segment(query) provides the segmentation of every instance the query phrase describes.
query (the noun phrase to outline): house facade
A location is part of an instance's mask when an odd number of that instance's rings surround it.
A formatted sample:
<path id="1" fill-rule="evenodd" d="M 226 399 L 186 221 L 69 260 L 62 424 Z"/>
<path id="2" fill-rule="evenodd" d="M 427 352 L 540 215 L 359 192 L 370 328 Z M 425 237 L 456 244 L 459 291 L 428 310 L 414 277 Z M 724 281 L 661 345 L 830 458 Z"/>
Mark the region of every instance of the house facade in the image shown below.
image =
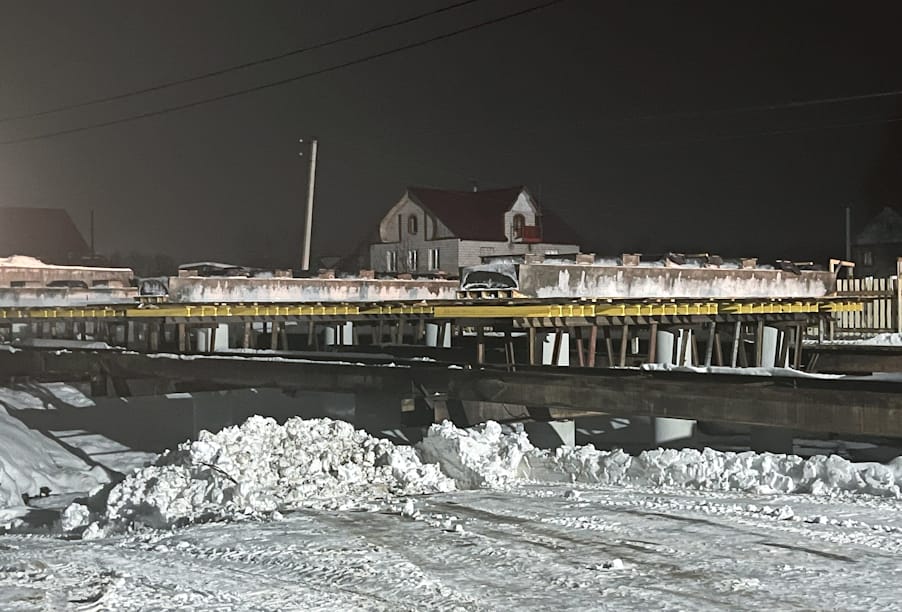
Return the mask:
<path id="1" fill-rule="evenodd" d="M 902 256 L 902 216 L 892 208 L 886 207 L 877 215 L 855 236 L 852 246 L 852 258 L 856 265 L 855 270 L 855 276 L 860 277 L 872 276 L 877 277 L 887 277 L 897 274 L 897 259 Z"/>
<path id="2" fill-rule="evenodd" d="M 443 274 L 456 277 L 461 267 L 479 264 L 484 257 L 522 255 L 528 253 L 550 255 L 579 253 L 579 245 L 572 231 L 554 215 L 540 209 L 532 195 L 523 187 L 476 191 L 453 191 L 411 187 L 383 218 L 379 226 L 379 242 L 370 246 L 370 266 L 378 273 Z"/>

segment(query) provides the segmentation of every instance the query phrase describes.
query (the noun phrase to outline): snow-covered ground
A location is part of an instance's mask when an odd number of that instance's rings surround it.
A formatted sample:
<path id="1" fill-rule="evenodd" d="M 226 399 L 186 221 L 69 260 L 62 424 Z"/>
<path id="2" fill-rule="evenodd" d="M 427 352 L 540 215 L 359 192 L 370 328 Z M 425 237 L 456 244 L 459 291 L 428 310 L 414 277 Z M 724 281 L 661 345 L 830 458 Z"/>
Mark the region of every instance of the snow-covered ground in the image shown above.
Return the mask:
<path id="1" fill-rule="evenodd" d="M 243 424 L 180 446 L 111 488 L 65 507 L 61 523 L 38 530 L 22 519 L 10 520 L 0 540 L 0 610 L 74 609 L 79 610 L 295 610 L 752 609 L 897 609 L 902 593 L 902 463 L 855 464 L 838 457 L 799 457 L 712 451 L 650 451 L 635 456 L 580 446 L 551 452 L 534 449 L 525 436 L 492 423 L 464 431 L 447 423 L 433 427 L 418 448 L 399 447 L 330 419 L 290 420 L 284 425 L 257 416 Z"/>

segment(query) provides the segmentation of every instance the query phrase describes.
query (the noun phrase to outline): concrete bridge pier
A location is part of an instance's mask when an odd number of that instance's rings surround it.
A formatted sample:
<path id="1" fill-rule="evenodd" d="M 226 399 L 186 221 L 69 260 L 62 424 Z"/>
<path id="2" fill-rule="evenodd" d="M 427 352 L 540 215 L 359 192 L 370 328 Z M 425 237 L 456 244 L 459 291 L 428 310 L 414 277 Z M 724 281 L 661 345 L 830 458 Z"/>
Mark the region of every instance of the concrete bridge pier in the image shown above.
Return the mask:
<path id="1" fill-rule="evenodd" d="M 656 338 L 658 347 L 656 359 L 657 364 L 672 365 L 682 357 L 682 365 L 691 365 L 691 330 L 686 330 L 658 330 Z M 671 418 L 658 417 L 650 419 L 654 446 L 671 446 L 690 441 L 694 438 L 696 421 Z"/>

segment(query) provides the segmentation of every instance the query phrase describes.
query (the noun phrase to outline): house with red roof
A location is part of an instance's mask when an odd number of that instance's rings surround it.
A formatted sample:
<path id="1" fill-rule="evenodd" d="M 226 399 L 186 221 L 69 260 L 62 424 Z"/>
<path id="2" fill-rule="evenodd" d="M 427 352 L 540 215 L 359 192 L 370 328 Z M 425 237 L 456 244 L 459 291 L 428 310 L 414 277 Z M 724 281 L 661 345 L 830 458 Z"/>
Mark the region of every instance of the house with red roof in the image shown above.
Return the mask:
<path id="1" fill-rule="evenodd" d="M 484 258 L 523 255 L 531 253 L 541 255 L 566 255 L 580 252 L 576 234 L 556 215 L 539 207 L 535 199 L 524 186 L 503 189 L 460 191 L 409 187 L 403 196 L 385 215 L 379 225 L 379 242 L 370 246 L 370 267 L 378 273 L 444 274 L 457 277 L 460 267 L 481 264 Z"/>

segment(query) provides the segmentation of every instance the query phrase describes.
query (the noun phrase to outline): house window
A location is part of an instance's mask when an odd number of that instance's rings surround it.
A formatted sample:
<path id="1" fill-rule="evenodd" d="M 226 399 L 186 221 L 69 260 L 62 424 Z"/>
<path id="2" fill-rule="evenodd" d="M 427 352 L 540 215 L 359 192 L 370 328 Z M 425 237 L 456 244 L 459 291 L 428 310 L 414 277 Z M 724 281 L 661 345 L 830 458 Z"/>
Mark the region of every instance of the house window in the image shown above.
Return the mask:
<path id="1" fill-rule="evenodd" d="M 557 255 L 559 254 L 559 250 L 557 249 L 546 249 L 544 252 L 545 255 Z"/>
<path id="2" fill-rule="evenodd" d="M 418 266 L 418 254 L 417 250 L 409 250 L 407 253 L 407 262 L 409 271 L 416 271 Z"/>
<path id="3" fill-rule="evenodd" d="M 398 255 L 397 251 L 386 251 L 386 271 L 391 272 L 396 272 L 398 268 Z"/>
<path id="4" fill-rule="evenodd" d="M 872 266 L 873 264 L 873 255 L 871 251 L 867 251 L 863 252 L 863 265 L 868 266 Z"/>
<path id="5" fill-rule="evenodd" d="M 480 250 L 480 256 L 486 256 L 493 255 L 494 253 L 494 247 L 480 247 L 479 252 Z"/>
<path id="6" fill-rule="evenodd" d="M 512 221 L 512 235 L 514 239 L 521 239 L 523 236 L 523 229 L 525 225 L 525 217 L 521 214 L 514 214 Z"/>
<path id="7" fill-rule="evenodd" d="M 408 234 L 414 235 L 418 233 L 418 219 L 416 215 L 412 214 L 408 216 Z"/>
<path id="8" fill-rule="evenodd" d="M 441 266 L 440 263 L 440 250 L 437 248 L 430 248 L 428 251 L 428 258 L 429 270 L 439 270 Z"/>

